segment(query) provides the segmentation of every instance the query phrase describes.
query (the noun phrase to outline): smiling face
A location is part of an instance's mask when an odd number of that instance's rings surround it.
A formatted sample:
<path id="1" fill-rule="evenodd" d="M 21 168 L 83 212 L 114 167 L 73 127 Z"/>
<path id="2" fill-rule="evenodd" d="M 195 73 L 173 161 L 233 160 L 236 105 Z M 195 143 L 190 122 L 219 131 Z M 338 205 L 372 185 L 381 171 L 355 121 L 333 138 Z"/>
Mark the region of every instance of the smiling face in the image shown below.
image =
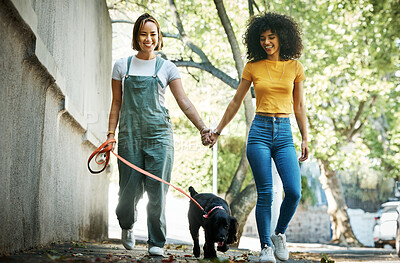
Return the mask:
<path id="1" fill-rule="evenodd" d="M 270 29 L 269 29 L 260 34 L 260 44 L 261 46 L 267 54 L 267 58 L 270 60 L 279 60 L 279 55 L 280 49 L 278 36 L 276 33 L 272 33 Z"/>
<path id="2" fill-rule="evenodd" d="M 140 51 L 138 52 L 144 52 L 148 53 L 149 52 L 153 52 L 156 48 L 158 44 L 158 38 L 159 40 L 158 31 L 156 24 L 150 21 L 147 21 L 142 27 L 138 33 L 139 33 L 138 38 L 138 43 L 140 47 Z"/>
<path id="3" fill-rule="evenodd" d="M 160 27 L 156 19 L 147 13 L 142 14 L 144 15 L 139 16 L 135 23 L 133 28 L 132 39 L 132 49 L 138 51 L 144 57 L 148 56 L 154 51 L 158 51 L 162 49 L 163 45 L 162 37 Z"/>

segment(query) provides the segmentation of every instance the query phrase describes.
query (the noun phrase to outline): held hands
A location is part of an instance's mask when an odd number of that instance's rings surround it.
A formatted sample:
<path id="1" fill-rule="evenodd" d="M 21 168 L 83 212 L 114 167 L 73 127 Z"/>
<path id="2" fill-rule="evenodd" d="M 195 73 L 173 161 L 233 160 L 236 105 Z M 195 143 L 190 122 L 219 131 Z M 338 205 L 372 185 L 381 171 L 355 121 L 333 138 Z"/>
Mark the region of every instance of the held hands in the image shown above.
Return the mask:
<path id="1" fill-rule="evenodd" d="M 208 146 L 209 144 L 209 148 L 212 148 L 217 141 L 219 136 L 219 134 L 216 130 L 212 130 L 208 128 L 204 128 L 200 131 L 202 143 L 204 146 Z"/>

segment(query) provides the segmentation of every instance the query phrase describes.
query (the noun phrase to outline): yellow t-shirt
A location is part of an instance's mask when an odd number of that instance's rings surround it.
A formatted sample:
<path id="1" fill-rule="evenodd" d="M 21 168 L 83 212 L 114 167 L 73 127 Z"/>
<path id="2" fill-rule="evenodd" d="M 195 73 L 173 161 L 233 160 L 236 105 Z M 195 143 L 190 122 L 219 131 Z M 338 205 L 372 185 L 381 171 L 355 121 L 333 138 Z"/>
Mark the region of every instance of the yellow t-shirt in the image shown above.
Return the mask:
<path id="1" fill-rule="evenodd" d="M 271 113 L 292 113 L 293 93 L 294 83 L 305 80 L 305 76 L 303 66 L 298 60 L 278 61 L 265 60 L 253 62 L 248 62 L 245 66 L 242 74 L 242 78 L 253 82 L 256 99 L 256 112 Z"/>

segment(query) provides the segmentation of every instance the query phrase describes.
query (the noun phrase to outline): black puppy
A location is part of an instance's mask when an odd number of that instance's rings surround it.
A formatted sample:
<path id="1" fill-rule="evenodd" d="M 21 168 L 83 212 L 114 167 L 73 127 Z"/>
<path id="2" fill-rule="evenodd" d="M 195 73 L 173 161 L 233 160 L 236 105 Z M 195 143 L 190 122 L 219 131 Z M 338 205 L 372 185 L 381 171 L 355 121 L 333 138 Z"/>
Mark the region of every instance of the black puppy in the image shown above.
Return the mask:
<path id="1" fill-rule="evenodd" d="M 193 252 L 196 258 L 200 256 L 199 233 L 200 225 L 205 230 L 205 243 L 203 248 L 204 252 L 204 258 L 216 258 L 216 253 L 214 243 L 217 243 L 217 251 L 225 252 L 229 249 L 228 244 L 232 244 L 237 241 L 237 236 L 238 224 L 236 219 L 230 215 L 230 209 L 226 201 L 216 195 L 209 193 L 197 193 L 194 188 L 190 186 L 189 191 L 191 196 L 204 208 L 205 214 L 191 199 L 188 214 L 190 232 L 194 243 Z"/>

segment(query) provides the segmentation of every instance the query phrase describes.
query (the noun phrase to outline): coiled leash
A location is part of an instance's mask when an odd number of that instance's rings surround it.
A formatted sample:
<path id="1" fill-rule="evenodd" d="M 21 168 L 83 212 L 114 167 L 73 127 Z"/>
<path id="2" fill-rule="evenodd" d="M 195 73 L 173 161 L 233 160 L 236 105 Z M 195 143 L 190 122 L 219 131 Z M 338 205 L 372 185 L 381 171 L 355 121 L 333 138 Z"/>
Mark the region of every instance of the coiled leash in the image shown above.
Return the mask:
<path id="1" fill-rule="evenodd" d="M 189 198 L 200 208 L 203 214 L 207 214 L 202 206 L 193 198 L 185 192 L 180 188 L 176 187 L 170 183 L 144 170 L 136 166 L 123 158 L 114 152 L 112 148 L 112 143 L 116 143 L 116 139 L 109 139 L 96 149 L 90 156 L 87 164 L 88 168 L 91 173 L 96 174 L 103 172 L 106 168 L 109 162 L 110 156 L 111 151 L 117 158 L 130 167 L 135 170 L 143 174 L 161 182 L 170 186 L 177 190 Z M 98 165 L 104 164 L 104 166 L 101 170 L 97 171 L 91 170 L 90 163 L 93 158 Z M 106 154 L 105 159 L 100 160 L 99 158 L 102 154 Z"/>

